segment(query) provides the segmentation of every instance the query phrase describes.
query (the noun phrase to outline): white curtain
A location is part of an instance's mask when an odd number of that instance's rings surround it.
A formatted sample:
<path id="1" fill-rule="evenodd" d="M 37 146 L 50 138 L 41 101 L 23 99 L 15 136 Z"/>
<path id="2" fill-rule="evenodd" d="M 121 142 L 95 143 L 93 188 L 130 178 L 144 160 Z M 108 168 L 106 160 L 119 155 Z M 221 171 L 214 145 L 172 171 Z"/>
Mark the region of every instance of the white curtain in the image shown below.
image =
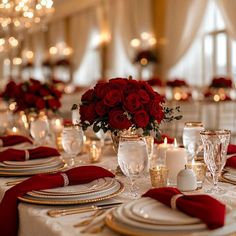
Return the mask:
<path id="1" fill-rule="evenodd" d="M 229 33 L 232 38 L 236 39 L 236 15 L 235 11 L 236 7 L 236 1 L 234 0 L 217 0 L 216 2 L 223 16 L 226 26 L 227 29 Z"/>
<path id="2" fill-rule="evenodd" d="M 135 38 L 140 38 L 141 33 L 144 32 L 152 33 L 151 0 L 119 0 L 115 1 L 109 0 L 109 6 L 108 17 L 112 36 L 112 40 L 109 47 L 109 76 L 126 76 L 130 75 L 137 76 L 137 67 L 133 64 L 133 60 L 135 53 L 135 49 L 131 48 L 130 41 Z"/>
<path id="3" fill-rule="evenodd" d="M 70 29 L 71 45 L 73 49 L 72 62 L 75 70 L 74 77 L 74 83 L 79 85 L 86 86 L 91 85 L 98 76 L 99 78 L 98 71 L 99 63 L 97 59 L 96 42 L 98 34 L 98 25 L 96 12 L 96 8 L 89 8 L 73 16 L 70 22 Z"/>
<path id="4" fill-rule="evenodd" d="M 165 31 L 166 43 L 163 49 L 163 67 L 165 76 L 172 67 L 179 61 L 189 48 L 197 34 L 199 28 L 203 19 L 208 2 L 209 1 L 203 0 L 167 0 L 166 11 L 166 17 L 165 21 L 166 21 Z"/>

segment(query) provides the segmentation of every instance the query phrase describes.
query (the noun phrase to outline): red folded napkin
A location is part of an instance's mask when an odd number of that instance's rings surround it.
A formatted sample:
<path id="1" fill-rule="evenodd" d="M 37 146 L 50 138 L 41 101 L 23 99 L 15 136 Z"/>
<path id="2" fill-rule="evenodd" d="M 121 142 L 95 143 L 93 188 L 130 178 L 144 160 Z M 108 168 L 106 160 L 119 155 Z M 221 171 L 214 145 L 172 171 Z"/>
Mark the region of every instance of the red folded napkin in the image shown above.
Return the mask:
<path id="1" fill-rule="evenodd" d="M 236 169 L 236 156 L 231 156 L 233 157 L 228 158 L 226 161 L 225 167 L 229 167 L 234 168 Z"/>
<path id="2" fill-rule="evenodd" d="M 215 229 L 223 226 L 225 218 L 225 205 L 208 195 L 183 195 L 177 188 L 168 187 L 156 188 L 148 190 L 143 196 L 153 198 L 166 205 L 173 208 L 176 206 L 177 209 L 190 216 L 199 218 L 205 223 L 206 223 L 209 229 Z M 176 201 L 173 200 L 176 196 Z"/>
<path id="3" fill-rule="evenodd" d="M 232 154 L 236 153 L 236 145 L 232 144 L 230 144 L 228 145 L 227 154 Z"/>
<path id="4" fill-rule="evenodd" d="M 8 136 L 0 136 L 0 140 L 2 141 L 2 145 L 0 145 L 4 147 L 8 146 L 11 146 L 22 143 L 27 142 L 32 144 L 32 141 L 27 137 L 19 135 L 10 135 Z"/>
<path id="5" fill-rule="evenodd" d="M 96 179 L 106 177 L 115 177 L 112 173 L 105 169 L 101 167 L 93 166 L 81 166 L 69 170 L 65 172 L 61 172 L 53 174 L 42 174 L 36 175 L 14 186 L 5 192 L 5 194 L 0 204 L 0 234 L 6 236 L 17 236 L 18 214 L 17 205 L 18 201 L 17 198 L 24 195 L 28 192 L 33 190 L 37 190 L 48 189 L 57 187 L 64 186 L 67 181 L 63 175 L 66 175 L 69 181 L 69 185 L 81 184 L 90 182 Z"/>
<path id="6" fill-rule="evenodd" d="M 21 150 L 13 149 L 11 148 L 0 152 L 0 162 L 7 161 L 24 161 L 28 159 L 34 159 L 50 157 L 55 156 L 59 156 L 60 154 L 57 150 L 57 149 L 49 147 L 45 147 L 41 146 L 33 149 Z"/>

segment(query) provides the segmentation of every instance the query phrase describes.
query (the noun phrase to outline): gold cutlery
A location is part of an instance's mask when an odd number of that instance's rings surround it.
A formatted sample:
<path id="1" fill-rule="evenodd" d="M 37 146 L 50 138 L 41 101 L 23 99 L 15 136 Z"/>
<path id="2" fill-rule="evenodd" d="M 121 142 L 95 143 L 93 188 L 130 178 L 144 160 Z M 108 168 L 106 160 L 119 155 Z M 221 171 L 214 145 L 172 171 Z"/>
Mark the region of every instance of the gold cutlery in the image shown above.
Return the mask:
<path id="1" fill-rule="evenodd" d="M 88 212 L 91 211 L 95 211 L 101 209 L 108 209 L 119 205 L 123 203 L 120 202 L 115 203 L 103 204 L 98 205 L 94 205 L 82 207 L 72 208 L 58 209 L 54 210 L 50 210 L 46 213 L 51 217 L 57 217 L 69 215 L 75 214 Z"/>
<path id="2" fill-rule="evenodd" d="M 88 225 L 97 217 L 105 213 L 105 212 L 102 208 L 101 210 L 97 210 L 95 214 L 92 215 L 92 216 L 87 219 L 83 220 L 78 223 L 77 223 L 74 225 L 72 226 L 77 227 L 82 227 Z"/>

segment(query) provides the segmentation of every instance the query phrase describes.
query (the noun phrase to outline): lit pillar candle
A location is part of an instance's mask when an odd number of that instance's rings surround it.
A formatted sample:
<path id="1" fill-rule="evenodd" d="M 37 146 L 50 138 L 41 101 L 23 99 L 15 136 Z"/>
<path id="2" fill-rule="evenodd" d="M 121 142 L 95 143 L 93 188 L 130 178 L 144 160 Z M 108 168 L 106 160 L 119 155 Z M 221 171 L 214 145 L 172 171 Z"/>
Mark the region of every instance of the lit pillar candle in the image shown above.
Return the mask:
<path id="1" fill-rule="evenodd" d="M 172 147 L 167 149 L 166 152 L 166 165 L 169 170 L 168 178 L 170 186 L 171 185 L 176 185 L 177 179 L 177 175 L 179 172 L 181 170 L 185 168 L 185 164 L 187 164 L 187 153 L 185 148 L 178 148 L 175 140 L 175 145 Z"/>
<path id="2" fill-rule="evenodd" d="M 166 159 L 166 152 L 168 148 L 172 146 L 173 145 L 171 145 L 167 143 L 167 139 L 165 136 L 164 143 L 159 144 L 157 148 L 157 157 L 159 161 L 159 164 L 164 165 L 165 165 Z"/>

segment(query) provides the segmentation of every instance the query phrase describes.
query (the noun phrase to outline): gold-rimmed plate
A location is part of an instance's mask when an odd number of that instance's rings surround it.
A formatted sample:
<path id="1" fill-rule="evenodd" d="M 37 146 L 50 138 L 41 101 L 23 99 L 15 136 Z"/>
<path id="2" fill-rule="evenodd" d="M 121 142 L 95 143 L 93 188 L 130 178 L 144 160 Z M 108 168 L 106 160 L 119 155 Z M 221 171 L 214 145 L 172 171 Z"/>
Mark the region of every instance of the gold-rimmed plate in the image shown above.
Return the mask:
<path id="1" fill-rule="evenodd" d="M 28 195 L 32 195 L 31 196 L 43 198 L 43 197 L 47 198 L 70 197 L 74 197 L 78 195 L 84 194 L 88 194 L 96 192 L 111 189 L 109 188 L 114 187 L 114 183 L 116 183 L 114 178 L 106 177 L 104 178 L 100 178 L 93 181 L 89 183 L 77 185 L 69 186 L 71 185 L 62 188 L 58 188 L 42 190 L 29 192 Z"/>
<path id="2" fill-rule="evenodd" d="M 235 185 L 236 185 L 236 173 L 235 171 L 231 171 L 228 169 L 226 170 L 224 170 L 221 175 L 221 181 Z"/>
<path id="3" fill-rule="evenodd" d="M 36 204 L 43 205 L 69 205 L 82 204 L 96 202 L 112 198 L 120 194 L 124 190 L 124 186 L 119 180 L 115 180 L 117 181 L 117 186 L 111 190 L 105 193 L 95 195 L 87 196 L 83 198 L 59 198 L 55 200 L 56 199 L 47 199 L 35 198 L 28 195 L 27 194 L 21 197 L 19 197 L 17 198 L 23 202 Z"/>
<path id="4" fill-rule="evenodd" d="M 52 167 L 46 168 L 47 167 L 38 169 L 39 168 L 37 168 L 25 170 L 25 169 L 21 171 L 7 170 L 1 169 L 0 172 L 0 176 L 12 177 L 29 176 L 37 174 L 50 173 L 52 173 L 63 170 L 64 169 L 68 166 L 67 165 L 64 161 L 60 160 L 62 161 L 57 165 Z"/>

